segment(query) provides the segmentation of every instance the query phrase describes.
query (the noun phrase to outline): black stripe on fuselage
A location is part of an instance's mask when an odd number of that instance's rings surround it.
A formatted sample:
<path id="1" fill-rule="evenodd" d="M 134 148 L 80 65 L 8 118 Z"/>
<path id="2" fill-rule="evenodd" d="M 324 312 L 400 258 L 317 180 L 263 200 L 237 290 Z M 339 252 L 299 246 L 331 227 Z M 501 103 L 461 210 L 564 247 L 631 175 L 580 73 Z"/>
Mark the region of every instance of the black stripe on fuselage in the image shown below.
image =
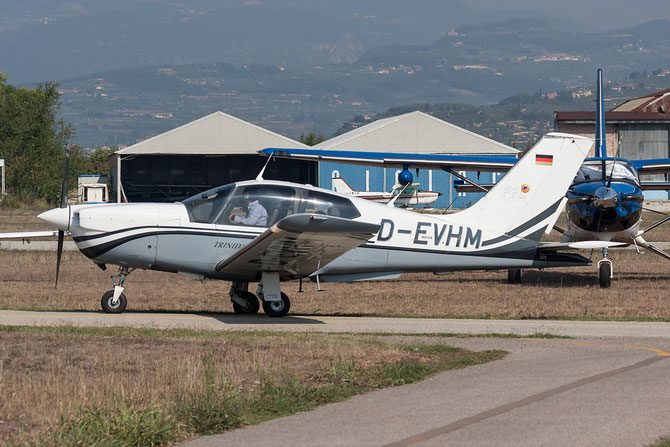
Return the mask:
<path id="1" fill-rule="evenodd" d="M 482 247 L 492 245 L 510 239 L 510 237 L 517 236 L 528 229 L 536 225 L 554 213 L 564 198 L 562 196 L 559 200 L 536 216 L 505 234 L 501 236 L 482 242 Z M 535 231 L 530 239 L 534 239 L 539 234 Z"/>
<path id="2" fill-rule="evenodd" d="M 159 226 L 153 225 L 151 226 L 144 226 L 132 227 L 106 232 L 97 233 L 92 235 L 73 237 L 74 242 L 82 242 L 107 237 L 116 234 L 143 229 L 167 229 L 180 230 L 208 232 L 210 233 L 215 232 L 223 232 L 228 233 L 235 232 L 244 235 L 250 235 L 254 237 L 262 233 L 263 232 L 252 232 L 248 231 L 208 228 L 187 227 L 175 226 Z"/>
<path id="3" fill-rule="evenodd" d="M 196 236 L 223 237 L 247 239 L 255 239 L 259 234 L 240 235 L 240 234 L 217 232 L 189 231 L 182 229 L 171 231 L 150 231 L 119 238 L 112 241 L 81 249 L 80 250 L 88 257 L 92 259 L 96 258 L 119 246 L 131 241 L 146 237 L 162 235 L 187 235 Z M 157 227 L 149 227 L 154 229 Z"/>

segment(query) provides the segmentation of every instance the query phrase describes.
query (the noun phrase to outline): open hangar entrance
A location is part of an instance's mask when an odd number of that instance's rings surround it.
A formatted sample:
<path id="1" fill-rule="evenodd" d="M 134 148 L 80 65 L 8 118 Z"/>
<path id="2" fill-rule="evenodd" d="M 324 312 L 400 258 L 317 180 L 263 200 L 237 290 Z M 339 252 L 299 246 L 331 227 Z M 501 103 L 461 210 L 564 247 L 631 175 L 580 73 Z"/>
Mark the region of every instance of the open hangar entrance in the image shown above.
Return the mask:
<path id="1" fill-rule="evenodd" d="M 213 187 L 237 181 L 256 178 L 268 159 L 257 154 L 259 150 L 269 147 L 297 149 L 310 147 L 301 143 L 219 111 L 118 151 L 115 155 L 114 183 L 117 201 L 127 200 L 131 202 L 170 202 L 179 201 Z M 318 162 L 280 159 L 274 159 L 269 162 L 263 178 L 318 185 Z"/>
<path id="2" fill-rule="evenodd" d="M 257 155 L 244 154 L 230 155 L 156 155 L 137 155 L 122 159 L 123 166 L 121 177 L 125 197 L 131 202 L 168 202 L 179 201 L 203 191 L 224 184 L 256 178 L 268 158 Z M 305 184 L 317 185 L 317 162 L 282 159 L 277 158 L 269 162 L 263 176 L 266 179 L 290 181 Z"/>

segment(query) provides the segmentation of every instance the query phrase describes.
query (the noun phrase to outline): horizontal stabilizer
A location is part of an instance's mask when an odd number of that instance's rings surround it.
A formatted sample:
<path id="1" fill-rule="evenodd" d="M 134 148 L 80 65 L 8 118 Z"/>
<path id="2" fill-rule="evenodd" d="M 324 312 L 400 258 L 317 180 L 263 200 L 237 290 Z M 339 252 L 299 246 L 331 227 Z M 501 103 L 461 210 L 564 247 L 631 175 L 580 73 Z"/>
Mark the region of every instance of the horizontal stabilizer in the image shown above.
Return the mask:
<path id="1" fill-rule="evenodd" d="M 548 250 L 571 249 L 597 249 L 628 246 L 630 244 L 622 242 L 602 241 L 595 240 L 593 241 L 581 241 L 571 242 L 549 243 L 543 243 L 537 248 L 540 250 Z"/>

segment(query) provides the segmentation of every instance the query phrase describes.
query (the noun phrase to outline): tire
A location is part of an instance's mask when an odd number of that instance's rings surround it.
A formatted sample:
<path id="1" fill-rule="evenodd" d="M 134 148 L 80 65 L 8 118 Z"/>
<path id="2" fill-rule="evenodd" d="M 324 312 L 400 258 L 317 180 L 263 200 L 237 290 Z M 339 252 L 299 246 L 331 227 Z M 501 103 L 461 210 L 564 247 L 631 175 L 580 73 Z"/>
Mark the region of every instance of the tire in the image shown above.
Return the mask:
<path id="1" fill-rule="evenodd" d="M 256 295 L 250 292 L 242 292 L 238 295 L 247 303 L 244 306 L 234 301 L 232 301 L 234 312 L 237 314 L 254 314 L 258 313 L 260 307 L 260 303 Z"/>
<path id="2" fill-rule="evenodd" d="M 508 283 L 511 284 L 517 284 L 521 282 L 522 273 L 523 273 L 522 269 L 509 269 L 508 272 Z"/>
<path id="3" fill-rule="evenodd" d="M 110 290 L 103 295 L 101 300 L 101 304 L 102 308 L 106 313 L 119 314 L 123 312 L 126 308 L 127 304 L 127 300 L 125 294 L 121 293 L 117 302 L 116 305 L 112 305 L 111 301 L 112 301 L 114 290 Z"/>
<path id="4" fill-rule="evenodd" d="M 599 283 L 601 288 L 609 288 L 611 285 L 611 266 L 608 262 L 604 262 L 600 264 L 598 273 Z"/>
<path id="5" fill-rule="evenodd" d="M 281 301 L 263 301 L 263 309 L 266 314 L 271 317 L 282 317 L 289 313 L 290 307 L 290 301 L 287 295 L 282 292 L 281 295 Z"/>

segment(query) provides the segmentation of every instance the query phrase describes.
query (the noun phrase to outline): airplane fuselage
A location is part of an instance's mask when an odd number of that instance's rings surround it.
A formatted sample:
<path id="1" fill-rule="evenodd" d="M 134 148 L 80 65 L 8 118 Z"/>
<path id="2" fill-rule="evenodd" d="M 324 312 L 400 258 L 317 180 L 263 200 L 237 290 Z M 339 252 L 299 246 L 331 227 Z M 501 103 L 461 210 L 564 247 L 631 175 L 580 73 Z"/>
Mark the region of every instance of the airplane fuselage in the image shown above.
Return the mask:
<path id="1" fill-rule="evenodd" d="M 311 276 L 319 275 L 324 281 L 332 280 L 345 281 L 363 279 L 380 279 L 410 271 L 430 271 L 435 272 L 472 269 L 541 268 L 568 265 L 586 265 L 583 257 L 566 254 L 553 254 L 548 257 L 535 250 L 538 240 L 521 235 L 512 236 L 487 228 L 486 222 L 477 222 L 458 213 L 446 216 L 422 214 L 390 207 L 354 197 L 347 197 L 360 214 L 354 220 L 380 225 L 380 231 L 365 243 L 323 266 Z M 141 204 L 75 205 L 69 211 L 72 217 L 69 230 L 78 248 L 87 256 L 97 263 L 173 272 L 207 278 L 256 281 L 259 276 L 245 278 L 233 277 L 216 270 L 217 264 L 237 252 L 269 228 L 261 226 L 193 222 L 184 203 L 163 204 L 146 203 Z M 281 274 L 281 279 L 291 279 L 299 277 L 287 271 Z M 535 226 L 543 224 L 539 219 Z"/>

